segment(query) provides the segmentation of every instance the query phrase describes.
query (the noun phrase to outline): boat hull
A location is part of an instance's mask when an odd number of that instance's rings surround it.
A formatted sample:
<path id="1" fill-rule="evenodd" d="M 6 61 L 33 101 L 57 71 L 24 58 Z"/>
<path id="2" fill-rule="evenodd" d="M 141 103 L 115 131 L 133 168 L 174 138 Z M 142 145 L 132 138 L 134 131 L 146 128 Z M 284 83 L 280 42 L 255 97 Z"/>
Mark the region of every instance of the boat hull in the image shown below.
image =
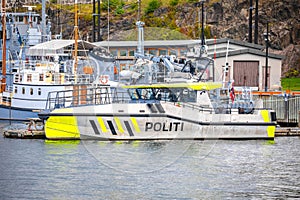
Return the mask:
<path id="1" fill-rule="evenodd" d="M 184 107 L 179 107 L 173 104 L 162 104 L 152 105 L 158 108 L 156 113 L 144 104 L 110 105 L 87 106 L 75 108 L 69 108 L 59 109 L 51 113 L 45 124 L 45 131 L 47 139 L 86 139 L 109 140 L 158 140 L 189 139 L 202 139 L 200 140 L 210 139 L 274 139 L 276 123 L 271 121 L 271 116 L 269 110 L 259 110 L 254 114 L 247 115 L 235 114 L 215 114 L 210 112 L 191 109 Z M 134 110 L 139 112 L 131 112 Z"/>
<path id="2" fill-rule="evenodd" d="M 37 118 L 38 116 L 38 112 L 34 112 L 33 110 L 24 109 L 20 108 L 15 108 L 2 105 L 0 107 L 0 119 L 3 120 L 7 120 L 22 121 L 27 120 L 30 118 Z"/>

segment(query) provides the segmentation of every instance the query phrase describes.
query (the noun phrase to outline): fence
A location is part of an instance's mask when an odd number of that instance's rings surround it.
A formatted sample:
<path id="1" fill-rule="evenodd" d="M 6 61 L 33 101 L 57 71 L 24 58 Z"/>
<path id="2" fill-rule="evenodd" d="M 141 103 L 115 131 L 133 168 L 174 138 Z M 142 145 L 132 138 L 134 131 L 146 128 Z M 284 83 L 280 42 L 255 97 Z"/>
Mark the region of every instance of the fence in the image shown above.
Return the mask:
<path id="1" fill-rule="evenodd" d="M 264 96 L 260 98 L 262 98 L 264 107 L 272 108 L 272 109 L 276 111 L 277 121 L 279 124 L 283 124 L 289 126 L 294 126 L 298 124 L 299 122 L 300 100 L 300 96 L 299 96 L 279 95 L 281 96 Z"/>

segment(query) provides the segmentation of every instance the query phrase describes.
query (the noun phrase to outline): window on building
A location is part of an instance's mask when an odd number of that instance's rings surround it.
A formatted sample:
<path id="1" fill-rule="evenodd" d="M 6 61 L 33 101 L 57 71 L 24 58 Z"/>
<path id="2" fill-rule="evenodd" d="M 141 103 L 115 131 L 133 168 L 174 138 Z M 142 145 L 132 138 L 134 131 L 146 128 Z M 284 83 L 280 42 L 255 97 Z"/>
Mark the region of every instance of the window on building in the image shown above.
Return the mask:
<path id="1" fill-rule="evenodd" d="M 18 87 L 16 85 L 14 88 L 14 93 L 16 94 L 18 91 Z"/>
<path id="2" fill-rule="evenodd" d="M 41 88 L 38 88 L 38 95 L 41 95 Z"/>
<path id="3" fill-rule="evenodd" d="M 22 94 L 25 94 L 25 87 L 22 87 Z"/>
<path id="4" fill-rule="evenodd" d="M 114 50 L 110 50 L 110 52 L 113 56 L 117 56 L 118 55 L 117 52 L 118 52 L 117 49 L 112 49 Z"/>
<path id="5" fill-rule="evenodd" d="M 121 51 L 120 49 L 120 56 L 127 56 L 127 50 L 122 49 Z"/>
<path id="6" fill-rule="evenodd" d="M 129 56 L 134 56 L 135 51 L 134 50 L 130 50 L 129 52 Z"/>
<path id="7" fill-rule="evenodd" d="M 159 49 L 159 55 L 167 55 L 167 50 L 165 49 Z"/>
<path id="8" fill-rule="evenodd" d="M 30 88 L 30 95 L 33 95 L 33 88 Z"/>
<path id="9" fill-rule="evenodd" d="M 149 54 L 156 56 L 157 56 L 157 50 L 155 49 L 151 49 L 150 51 L 149 49 Z"/>
<path id="10" fill-rule="evenodd" d="M 180 55 L 177 56 L 185 56 L 187 52 L 187 49 L 180 49 Z"/>
<path id="11" fill-rule="evenodd" d="M 178 52 L 177 54 L 177 50 L 173 49 L 172 48 L 169 52 L 169 55 L 173 55 L 177 56 Z"/>

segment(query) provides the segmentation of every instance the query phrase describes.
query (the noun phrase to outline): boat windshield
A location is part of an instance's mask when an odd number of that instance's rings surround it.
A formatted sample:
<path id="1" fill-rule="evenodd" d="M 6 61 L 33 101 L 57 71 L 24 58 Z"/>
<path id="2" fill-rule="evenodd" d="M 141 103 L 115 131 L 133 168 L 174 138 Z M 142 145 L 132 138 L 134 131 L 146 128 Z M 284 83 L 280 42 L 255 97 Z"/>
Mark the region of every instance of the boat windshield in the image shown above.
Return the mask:
<path id="1" fill-rule="evenodd" d="M 137 88 L 132 89 L 132 88 L 128 90 L 129 96 L 130 94 L 131 101 L 135 102 L 138 101 L 158 101 L 179 102 L 196 102 L 196 91 L 185 88 Z"/>

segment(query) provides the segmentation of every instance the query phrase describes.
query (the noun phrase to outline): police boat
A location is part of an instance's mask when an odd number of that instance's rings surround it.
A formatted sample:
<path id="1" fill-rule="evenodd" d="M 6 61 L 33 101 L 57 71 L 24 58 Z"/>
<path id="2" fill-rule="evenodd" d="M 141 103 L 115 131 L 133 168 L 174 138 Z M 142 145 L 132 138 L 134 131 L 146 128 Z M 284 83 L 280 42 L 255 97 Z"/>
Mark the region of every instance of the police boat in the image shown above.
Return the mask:
<path id="1" fill-rule="evenodd" d="M 214 104 L 211 93 L 221 88 L 223 84 L 212 82 L 184 82 L 180 83 L 168 83 L 132 85 L 125 85 L 118 87 L 103 86 L 78 92 L 74 94 L 70 91 L 57 92 L 52 98 L 48 99 L 48 103 L 49 109 L 39 113 L 39 117 L 45 120 L 45 134 L 48 139 L 86 139 L 109 140 L 150 140 L 197 139 L 201 140 L 210 139 L 236 139 L 240 140 L 247 139 L 262 139 L 273 140 L 276 126 L 276 116 L 273 111 L 263 108 L 255 108 L 250 112 L 239 112 L 238 108 L 235 108 L 223 106 L 222 113 Z"/>

